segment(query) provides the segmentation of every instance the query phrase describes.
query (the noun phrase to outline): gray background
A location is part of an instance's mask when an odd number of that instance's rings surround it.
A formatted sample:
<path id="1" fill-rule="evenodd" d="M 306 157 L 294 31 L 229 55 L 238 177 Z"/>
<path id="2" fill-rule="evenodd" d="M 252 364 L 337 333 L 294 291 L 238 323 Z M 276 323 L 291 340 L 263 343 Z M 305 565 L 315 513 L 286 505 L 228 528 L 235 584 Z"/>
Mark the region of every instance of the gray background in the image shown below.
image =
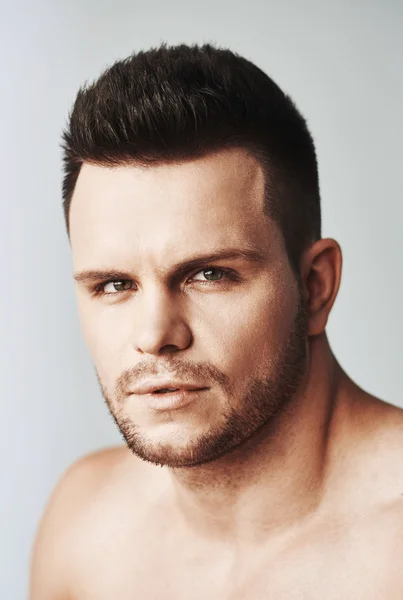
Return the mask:
<path id="1" fill-rule="evenodd" d="M 401 184 L 403 133 L 402 105 L 403 5 L 395 0 L 329 2 L 308 0 L 227 2 L 219 0 L 163 2 L 50 0 L 5 3 L 0 6 L 1 40 L 1 232 L 1 390 L 0 453 L 1 485 L 0 508 L 0 598 L 10 600 L 27 597 L 29 555 L 38 521 L 53 487 L 69 463 L 86 452 L 121 441 L 101 397 L 91 359 L 82 339 L 75 302 L 71 257 L 62 215 L 60 134 L 79 84 L 97 77 L 102 69 L 121 57 L 164 41 L 171 43 L 215 42 L 244 54 L 271 75 L 292 97 L 307 118 L 317 146 L 323 204 L 324 236 L 336 237 L 344 252 L 344 280 L 327 329 L 332 347 L 343 367 L 367 390 L 402 406 L 402 350 L 403 328 L 401 316 L 403 239 L 401 231 L 403 214 Z"/>

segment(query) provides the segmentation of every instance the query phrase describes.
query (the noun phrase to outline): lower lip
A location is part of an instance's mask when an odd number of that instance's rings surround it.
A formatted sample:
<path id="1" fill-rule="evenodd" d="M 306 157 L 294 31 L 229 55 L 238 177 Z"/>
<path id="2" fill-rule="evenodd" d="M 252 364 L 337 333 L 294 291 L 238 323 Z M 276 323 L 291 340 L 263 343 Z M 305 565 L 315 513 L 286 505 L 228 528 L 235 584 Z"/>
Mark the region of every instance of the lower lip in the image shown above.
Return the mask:
<path id="1" fill-rule="evenodd" d="M 139 396 L 143 401 L 144 405 L 155 410 L 176 410 L 187 406 L 198 398 L 201 393 L 209 388 L 200 388 L 202 389 L 190 390 L 180 390 L 173 392 L 143 394 Z"/>

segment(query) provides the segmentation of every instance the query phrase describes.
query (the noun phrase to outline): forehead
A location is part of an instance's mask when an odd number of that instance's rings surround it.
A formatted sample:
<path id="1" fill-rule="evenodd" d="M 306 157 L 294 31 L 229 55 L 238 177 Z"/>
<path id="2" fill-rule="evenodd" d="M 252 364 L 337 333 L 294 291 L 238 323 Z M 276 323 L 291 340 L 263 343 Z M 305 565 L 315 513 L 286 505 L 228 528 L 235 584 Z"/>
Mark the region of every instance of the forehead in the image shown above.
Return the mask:
<path id="1" fill-rule="evenodd" d="M 70 209 L 70 234 L 74 261 L 77 267 L 116 266 L 116 262 L 124 262 L 136 256 L 156 262 L 181 259 L 192 253 L 209 252 L 216 247 L 226 247 L 242 243 L 265 244 L 268 236 L 268 223 L 263 214 L 264 190 L 264 177 L 263 170 L 258 161 L 242 150 L 231 150 L 190 161 L 145 167 L 134 165 L 110 168 L 94 165 L 84 164 L 79 175 Z"/>

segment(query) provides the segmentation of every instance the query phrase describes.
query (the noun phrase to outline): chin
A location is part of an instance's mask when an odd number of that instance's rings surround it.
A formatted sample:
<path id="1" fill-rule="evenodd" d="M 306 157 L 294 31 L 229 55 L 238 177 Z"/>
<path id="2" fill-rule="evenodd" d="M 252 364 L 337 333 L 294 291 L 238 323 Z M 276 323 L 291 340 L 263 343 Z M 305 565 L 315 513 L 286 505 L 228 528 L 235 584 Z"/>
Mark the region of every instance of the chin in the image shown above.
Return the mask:
<path id="1" fill-rule="evenodd" d="M 130 451 L 143 460 L 159 466 L 165 466 L 171 468 L 176 468 L 191 467 L 210 462 L 218 458 L 219 453 L 210 439 L 210 443 L 206 444 L 206 439 L 202 436 L 197 441 L 194 433 L 188 432 L 188 434 L 178 431 L 178 427 L 173 427 L 170 432 L 165 430 L 164 435 L 159 435 L 154 432 L 151 434 L 146 431 L 139 431 L 134 432 L 120 429 Z"/>

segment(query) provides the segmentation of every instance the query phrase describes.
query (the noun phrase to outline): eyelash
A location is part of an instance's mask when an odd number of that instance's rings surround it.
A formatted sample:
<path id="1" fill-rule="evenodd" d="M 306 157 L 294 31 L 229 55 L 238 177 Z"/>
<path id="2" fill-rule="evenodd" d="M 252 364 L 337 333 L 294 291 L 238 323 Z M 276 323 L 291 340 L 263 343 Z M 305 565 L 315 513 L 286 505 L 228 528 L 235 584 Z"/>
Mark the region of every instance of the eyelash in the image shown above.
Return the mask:
<path id="1" fill-rule="evenodd" d="M 239 281 L 240 278 L 238 276 L 235 272 L 229 269 L 222 268 L 213 266 L 215 267 L 206 267 L 195 272 L 191 277 L 193 277 L 199 273 L 206 271 L 213 270 L 217 270 L 222 273 L 223 273 L 224 277 L 218 280 L 212 281 L 196 281 L 204 285 L 209 284 L 218 284 L 225 283 L 229 281 Z M 104 292 L 103 290 L 106 285 L 110 283 L 123 283 L 131 280 L 127 279 L 115 280 L 110 280 L 104 281 L 94 286 L 91 292 L 93 296 L 117 296 L 123 293 L 128 292 L 133 290 L 130 288 L 126 290 L 109 293 Z"/>

